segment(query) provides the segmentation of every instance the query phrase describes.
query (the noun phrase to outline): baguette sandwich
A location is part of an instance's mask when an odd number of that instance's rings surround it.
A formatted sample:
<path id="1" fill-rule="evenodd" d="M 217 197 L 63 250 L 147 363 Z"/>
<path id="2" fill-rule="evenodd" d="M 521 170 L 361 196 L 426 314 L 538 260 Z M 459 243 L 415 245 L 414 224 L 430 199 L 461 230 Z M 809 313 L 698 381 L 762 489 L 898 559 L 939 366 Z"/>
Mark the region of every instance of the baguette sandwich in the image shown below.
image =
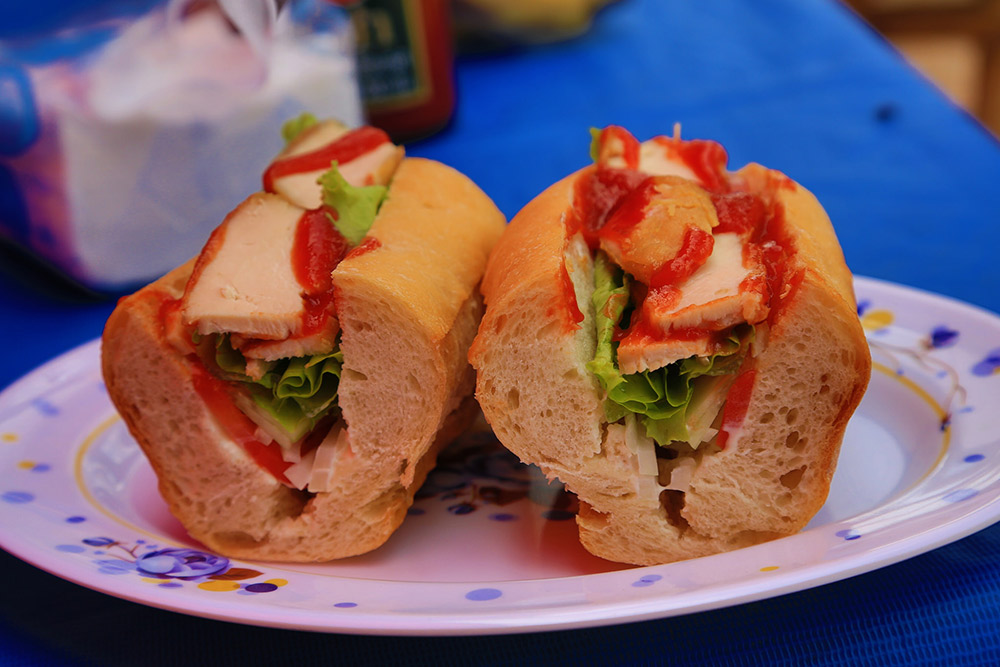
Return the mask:
<path id="1" fill-rule="evenodd" d="M 302 562 L 330 560 L 365 553 L 383 544 L 399 525 L 440 449 L 475 417 L 474 375 L 466 356 L 484 307 L 478 289 L 488 254 L 504 228 L 505 218 L 482 191 L 457 171 L 433 161 L 408 158 L 376 128 L 348 129 L 334 122 L 305 122 L 287 126 L 290 142 L 264 173 L 264 189 L 241 203 L 212 234 L 199 256 L 118 303 L 103 334 L 102 368 L 110 397 L 154 468 L 164 500 L 191 535 L 211 549 L 231 557 Z"/>
<path id="2" fill-rule="evenodd" d="M 620 127 L 594 132 L 593 164 L 551 186 L 517 213 L 490 257 L 482 289 L 488 307 L 469 357 L 477 372 L 477 400 L 499 440 L 525 462 L 537 464 L 550 477 L 557 477 L 581 500 L 577 521 L 582 544 L 594 554 L 613 561 L 650 565 L 702 556 L 763 542 L 800 531 L 825 502 L 847 422 L 864 393 L 870 374 L 870 354 L 856 312 L 851 277 L 829 219 L 814 196 L 779 172 L 751 164 L 733 173 L 726 170 L 728 156 L 718 143 L 661 136 L 641 143 Z"/>

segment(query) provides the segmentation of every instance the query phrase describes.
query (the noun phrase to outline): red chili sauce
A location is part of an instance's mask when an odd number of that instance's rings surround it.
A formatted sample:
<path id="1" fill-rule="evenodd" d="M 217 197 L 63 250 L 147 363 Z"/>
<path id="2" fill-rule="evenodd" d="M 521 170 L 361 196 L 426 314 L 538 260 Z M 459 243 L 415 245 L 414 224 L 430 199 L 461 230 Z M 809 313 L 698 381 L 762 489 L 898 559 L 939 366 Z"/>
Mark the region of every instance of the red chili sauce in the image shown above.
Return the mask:
<path id="1" fill-rule="evenodd" d="M 297 225 L 292 251 L 292 260 L 294 275 L 303 289 L 303 299 L 305 308 L 300 336 L 308 336 L 319 332 L 326 326 L 333 311 L 334 296 L 332 272 L 347 253 L 349 245 L 329 218 L 337 219 L 337 211 L 328 207 L 321 207 L 304 212 Z"/>
<path id="2" fill-rule="evenodd" d="M 377 238 L 371 237 L 366 237 L 358 246 L 352 249 L 347 253 L 347 257 L 351 258 L 366 254 L 375 250 L 381 247 L 381 243 Z"/>
<path id="3" fill-rule="evenodd" d="M 579 324 L 583 321 L 585 316 L 578 306 L 575 288 L 564 262 L 561 273 L 561 286 L 563 294 L 563 298 L 567 308 L 570 323 L 569 330 L 579 328 Z"/>
<path id="4" fill-rule="evenodd" d="M 612 339 L 618 343 L 628 338 L 631 344 L 639 345 L 650 344 L 664 341 L 667 337 L 659 327 L 652 324 L 648 318 L 636 316 L 628 329 L 616 329 Z M 714 350 L 722 346 L 727 339 L 723 331 L 708 331 L 694 327 L 672 328 L 668 337 L 673 340 L 693 341 L 708 337 L 708 345 L 710 350 Z"/>
<path id="5" fill-rule="evenodd" d="M 794 244 L 786 224 L 781 206 L 753 193 L 733 190 L 725 169 L 728 157 L 721 145 L 711 141 L 685 141 L 660 136 L 657 140 L 680 156 L 710 194 L 719 219 L 715 233 L 739 233 L 747 239 L 745 251 L 759 257 L 764 265 L 769 296 L 769 324 L 773 324 L 780 315 L 782 304 L 793 295 L 805 273 L 801 269 L 789 276 L 789 264 L 794 252 Z M 653 182 L 636 169 L 612 169 L 599 164 L 576 179 L 574 205 L 566 219 L 567 238 L 580 231 L 592 250 L 598 248 L 600 236 L 625 238 L 632 226 L 642 220 L 643 212 L 652 195 Z M 701 230 L 693 229 L 686 234 L 681 250 L 675 258 L 656 270 L 650 286 L 636 285 L 632 299 L 637 305 L 627 331 L 615 331 L 615 341 L 634 337 L 643 342 L 658 342 L 667 338 L 691 340 L 706 336 L 721 337 L 722 332 L 708 332 L 697 329 L 678 329 L 665 333 L 642 316 L 645 300 L 656 299 L 656 306 L 667 305 L 678 297 L 677 286 L 693 274 L 708 258 L 714 245 L 713 236 Z M 755 379 L 755 370 L 749 367 L 739 374 L 729 392 L 717 444 L 724 448 L 731 431 L 739 426 L 745 418 Z M 573 320 L 579 312 L 573 290 L 566 291 L 567 312 Z M 774 189 L 796 187 L 789 179 L 777 179 L 771 184 Z M 624 139 L 621 128 L 615 128 L 609 135 Z"/>
<path id="6" fill-rule="evenodd" d="M 679 139 L 660 136 L 653 140 L 665 146 L 672 152 L 678 155 L 682 160 L 701 182 L 702 186 L 710 192 L 727 192 L 730 188 L 728 178 L 725 172 L 728 161 L 728 155 L 724 148 L 717 142 L 708 140 L 695 140 L 683 141 Z"/>
<path id="7" fill-rule="evenodd" d="M 710 196 L 715 207 L 720 224 L 714 229 L 714 233 L 735 233 L 742 234 L 760 229 L 767 215 L 767 209 L 760 197 L 746 192 L 735 191 L 724 193 L 711 193 Z"/>
<path id="8" fill-rule="evenodd" d="M 804 268 L 790 274 L 789 265 L 795 251 L 795 245 L 787 227 L 783 209 L 777 202 L 768 207 L 760 197 L 747 193 L 735 193 L 740 197 L 716 205 L 721 227 L 725 216 L 727 226 L 734 231 L 750 233 L 745 253 L 757 253 L 765 268 L 765 277 L 769 299 L 768 325 L 773 327 L 783 311 L 783 304 L 791 298 L 801 283 L 804 276 Z M 730 388 L 723 411 L 722 422 L 716 441 L 717 447 L 725 448 L 733 431 L 739 428 L 746 416 L 755 379 L 755 370 L 751 368 L 741 372 Z M 784 178 L 776 187 L 786 187 L 790 180 Z"/>
<path id="9" fill-rule="evenodd" d="M 329 169 L 333 160 L 342 165 L 390 141 L 388 135 L 381 130 L 367 125 L 348 132 L 332 142 L 314 151 L 278 159 L 271 163 L 263 175 L 263 189 L 268 192 L 275 192 L 274 184 L 277 179 L 291 175 Z"/>
<path id="10" fill-rule="evenodd" d="M 599 161 L 606 159 L 604 152 L 610 141 L 617 140 L 622 143 L 623 150 L 622 157 L 625 163 L 626 168 L 631 169 L 638 169 L 639 165 L 640 149 L 640 143 L 633 135 L 623 128 L 619 126 L 610 125 L 603 129 L 599 137 Z"/>
<path id="11" fill-rule="evenodd" d="M 597 240 L 610 241 L 620 247 L 627 241 L 634 227 L 641 223 L 645 216 L 646 209 L 656 195 L 658 183 L 654 177 L 644 177 L 630 192 L 618 198 L 613 208 L 606 217 L 605 221 L 596 231 Z"/>
<path id="12" fill-rule="evenodd" d="M 759 248 L 765 269 L 769 296 L 769 308 L 768 323 L 773 326 L 780 315 L 783 304 L 793 296 L 804 276 L 804 269 L 799 269 L 789 276 L 789 264 L 795 252 L 795 245 L 787 227 L 783 208 L 777 205 L 771 207 L 765 222 L 751 237 L 751 245 Z"/>
<path id="13" fill-rule="evenodd" d="M 623 199 L 647 178 L 643 173 L 628 169 L 615 169 L 597 165 L 585 171 L 576 181 L 574 188 L 573 206 L 566 218 L 567 238 L 571 237 L 578 232 L 582 233 L 591 250 L 596 250 L 599 246 L 598 233 L 612 213 L 617 209 Z"/>
<path id="14" fill-rule="evenodd" d="M 714 247 L 714 239 L 712 234 L 701 229 L 692 227 L 686 231 L 681 248 L 673 259 L 657 268 L 653 274 L 650 287 L 652 291 L 663 289 L 675 290 L 675 286 L 684 282 L 707 261 Z"/>
<path id="15" fill-rule="evenodd" d="M 722 413 L 722 424 L 716 439 L 716 444 L 720 449 L 724 449 L 732 432 L 743 424 L 749 405 L 756 374 L 756 369 L 749 369 L 740 373 L 729 389 Z"/>
<path id="16" fill-rule="evenodd" d="M 580 231 L 592 252 L 599 248 L 599 232 L 610 215 L 627 195 L 646 179 L 646 175 L 632 169 L 616 169 L 596 165 L 578 178 L 574 187 L 574 204 L 566 218 L 567 240 Z M 569 330 L 576 329 L 585 318 L 577 303 L 575 289 L 563 262 L 560 278 L 563 294 L 563 301 Z"/>

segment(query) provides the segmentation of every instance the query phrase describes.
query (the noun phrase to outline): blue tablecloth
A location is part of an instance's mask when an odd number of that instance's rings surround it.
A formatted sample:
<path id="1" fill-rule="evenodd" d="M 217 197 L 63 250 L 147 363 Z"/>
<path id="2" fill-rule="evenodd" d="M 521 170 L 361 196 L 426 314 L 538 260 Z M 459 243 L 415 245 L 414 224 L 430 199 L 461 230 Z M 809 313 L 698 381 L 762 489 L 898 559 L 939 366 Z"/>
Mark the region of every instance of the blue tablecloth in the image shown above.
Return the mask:
<path id="1" fill-rule="evenodd" d="M 587 127 L 620 123 L 642 138 L 671 131 L 674 121 L 682 122 L 684 137 L 717 138 L 728 148 L 733 168 L 752 160 L 783 170 L 815 192 L 832 217 L 853 271 L 941 293 L 1000 312 L 1000 269 L 994 258 L 1000 202 L 1000 147 L 992 136 L 909 67 L 890 46 L 836 2 L 787 0 L 684 2 L 677 0 L 627 0 L 602 11 L 591 33 L 572 41 L 461 60 L 458 65 L 459 110 L 447 131 L 408 147 L 409 153 L 446 161 L 476 180 L 509 216 L 551 182 L 587 162 Z M 511 636 L 454 638 L 383 638 L 299 633 L 204 620 L 140 606 L 72 585 L 0 552 L 0 664 L 67 662 L 173 664 L 313 662 L 397 664 L 525 663 L 820 664 L 1000 663 L 1000 527 L 996 526 L 922 556 L 852 579 L 765 601 L 678 618 L 594 629 Z M 98 336 L 114 303 L 77 293 L 28 262 L 6 251 L 0 257 L 0 388 L 60 352 Z"/>

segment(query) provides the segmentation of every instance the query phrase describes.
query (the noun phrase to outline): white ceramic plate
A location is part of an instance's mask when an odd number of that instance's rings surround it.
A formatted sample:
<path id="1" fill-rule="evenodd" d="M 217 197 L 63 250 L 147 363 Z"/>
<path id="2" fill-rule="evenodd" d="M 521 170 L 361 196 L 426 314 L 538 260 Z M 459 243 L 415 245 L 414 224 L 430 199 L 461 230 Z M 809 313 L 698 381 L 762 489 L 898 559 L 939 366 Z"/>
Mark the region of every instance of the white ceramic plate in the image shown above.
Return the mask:
<path id="1" fill-rule="evenodd" d="M 237 622 L 298 629 L 377 634 L 480 634 L 583 627 L 665 617 L 760 599 L 850 577 L 941 546 L 994 523 L 1000 511 L 1000 318 L 951 300 L 873 280 L 858 279 L 859 308 L 876 360 L 869 391 L 849 426 L 829 500 L 807 529 L 797 535 L 740 551 L 662 566 L 630 569 L 589 556 L 577 543 L 572 498 L 498 447 L 488 432 L 471 433 L 443 458 L 402 527 L 385 546 L 371 554 L 334 563 L 304 566 L 232 561 L 203 551 L 167 512 L 150 469 L 109 402 L 100 377 L 98 342 L 89 343 L 46 364 L 0 394 L 0 547 L 68 580 L 120 597 L 171 610 Z"/>

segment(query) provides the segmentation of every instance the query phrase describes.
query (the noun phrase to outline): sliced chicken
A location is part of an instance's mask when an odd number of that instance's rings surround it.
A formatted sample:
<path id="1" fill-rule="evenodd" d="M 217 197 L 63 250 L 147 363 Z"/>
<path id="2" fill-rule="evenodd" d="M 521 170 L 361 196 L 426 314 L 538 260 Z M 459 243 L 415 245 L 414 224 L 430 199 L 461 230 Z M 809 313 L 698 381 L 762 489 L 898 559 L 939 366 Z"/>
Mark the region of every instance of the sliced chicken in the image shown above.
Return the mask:
<path id="1" fill-rule="evenodd" d="M 232 343 L 243 355 L 248 360 L 272 361 L 284 358 L 309 356 L 329 353 L 334 349 L 339 326 L 335 317 L 331 317 L 322 331 L 310 335 L 293 337 L 283 340 L 246 340 L 235 337 L 232 338 Z"/>
<path id="2" fill-rule="evenodd" d="M 674 329 L 700 329 L 719 331 L 743 322 L 756 323 L 766 318 L 768 311 L 764 267 L 753 253 L 744 253 L 744 245 L 739 235 L 732 233 L 716 234 L 713 250 L 707 261 L 684 282 L 677 287 L 679 295 L 675 302 L 664 306 L 655 300 L 647 300 L 651 307 L 644 308 L 644 315 L 658 328 L 663 331 Z"/>
<path id="3" fill-rule="evenodd" d="M 650 177 L 627 196 L 599 232 L 600 246 L 618 265 L 644 285 L 654 285 L 658 271 L 683 255 L 686 266 L 677 270 L 690 275 L 711 251 L 711 236 L 713 228 L 719 224 L 714 205 L 708 193 L 694 182 L 675 176 Z M 692 243 L 703 243 L 705 248 L 692 248 Z"/>
<path id="4" fill-rule="evenodd" d="M 711 332 L 700 332 L 699 336 L 678 338 L 666 336 L 662 338 L 647 338 L 631 335 L 626 337 L 620 342 L 617 352 L 619 369 L 625 375 L 658 369 L 680 360 L 695 356 L 709 356 L 715 352 L 715 338 Z"/>
<path id="5" fill-rule="evenodd" d="M 684 282 L 670 289 L 666 297 L 654 290 L 645 299 L 639 312 L 640 321 L 620 343 L 617 353 L 620 370 L 626 374 L 656 369 L 692 356 L 709 356 L 715 353 L 718 343 L 718 333 L 734 325 L 746 322 L 753 324 L 766 320 L 768 312 L 768 296 L 763 266 L 758 255 L 751 251 L 745 252 L 742 238 L 737 234 L 716 234 L 713 250 L 707 261 Z"/>
<path id="6" fill-rule="evenodd" d="M 387 141 L 338 166 L 339 171 L 346 181 L 353 186 L 387 185 L 404 155 L 404 149 Z M 309 209 L 316 208 L 322 205 L 322 193 L 317 179 L 331 167 L 325 163 L 321 168 L 283 175 L 274 179 L 271 185 L 274 192 L 283 196 L 298 206 Z M 334 122 L 322 122 L 306 130 L 281 153 L 272 164 L 322 150 L 344 137 L 350 131 L 344 126 Z"/>
<path id="7" fill-rule="evenodd" d="M 301 330 L 304 310 L 301 287 L 294 274 L 291 256 L 297 225 L 304 211 L 277 195 L 258 193 L 252 195 L 231 213 L 214 233 L 203 250 L 182 301 L 182 313 L 185 324 L 193 325 L 200 334 L 231 332 L 253 338 L 281 340 Z"/>
<path id="8" fill-rule="evenodd" d="M 670 142 L 653 139 L 641 143 L 639 154 L 639 167 L 641 171 L 654 176 L 674 176 L 684 178 L 698 183 L 699 180 L 694 172 L 684 161 L 676 150 L 671 150 Z"/>

